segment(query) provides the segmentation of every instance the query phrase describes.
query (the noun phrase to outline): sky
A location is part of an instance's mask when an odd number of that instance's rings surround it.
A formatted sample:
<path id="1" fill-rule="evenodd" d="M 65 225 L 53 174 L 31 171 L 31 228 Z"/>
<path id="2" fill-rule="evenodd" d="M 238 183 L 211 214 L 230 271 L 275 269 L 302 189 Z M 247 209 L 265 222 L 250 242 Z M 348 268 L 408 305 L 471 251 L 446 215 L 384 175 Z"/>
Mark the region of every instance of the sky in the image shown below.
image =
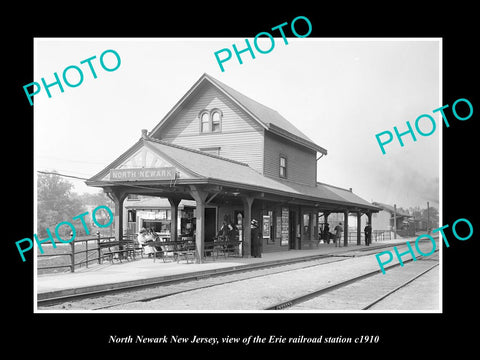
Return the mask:
<path id="1" fill-rule="evenodd" d="M 420 39 L 376 39 L 308 38 L 288 38 L 288 45 L 280 38 L 276 38 L 273 50 L 265 55 L 254 50 L 256 58 L 252 59 L 248 52 L 242 54 L 243 65 L 234 57 L 223 64 L 225 71 L 221 71 L 213 53 L 236 44 L 239 50 L 245 47 L 245 38 L 192 39 L 180 38 L 37 38 L 34 43 L 34 81 L 40 83 L 43 77 L 47 84 L 54 82 L 54 71 L 61 78 L 65 68 L 73 64 L 83 70 L 84 80 L 77 88 L 65 86 L 62 94 L 57 86 L 50 87 L 51 99 L 43 89 L 34 98 L 34 170 L 48 171 L 88 178 L 99 172 L 136 142 L 141 137 L 141 129 L 151 130 L 203 74 L 207 73 L 247 96 L 277 111 L 328 153 L 318 160 L 318 181 L 349 189 L 367 201 L 381 202 L 406 208 L 417 206 L 439 206 L 439 191 L 441 184 L 441 117 L 431 112 L 441 106 L 441 40 L 436 38 Z M 384 131 L 392 131 L 395 125 L 401 133 L 407 130 L 407 120 L 414 127 L 415 121 L 421 114 L 430 114 L 436 121 L 436 130 L 431 136 L 417 136 L 416 142 L 408 135 L 403 136 L 404 148 L 396 139 L 385 146 L 386 154 L 382 153 L 374 135 Z M 100 54 L 109 49 L 115 50 L 121 58 L 119 69 L 110 72 L 104 71 L 99 62 Z M 99 192 L 98 188 L 87 187 L 82 180 L 67 179 L 74 184 L 76 193 Z M 117 61 L 110 52 L 104 56 L 106 67 L 114 67 Z M 88 65 L 80 61 L 96 56 L 91 62 L 98 76 L 94 79 Z M 68 70 L 68 79 L 72 84 L 79 81 L 75 70 Z M 418 125 L 426 133 L 433 127 L 425 118 Z M 260 48 L 267 49 L 269 44 L 259 42 Z"/>

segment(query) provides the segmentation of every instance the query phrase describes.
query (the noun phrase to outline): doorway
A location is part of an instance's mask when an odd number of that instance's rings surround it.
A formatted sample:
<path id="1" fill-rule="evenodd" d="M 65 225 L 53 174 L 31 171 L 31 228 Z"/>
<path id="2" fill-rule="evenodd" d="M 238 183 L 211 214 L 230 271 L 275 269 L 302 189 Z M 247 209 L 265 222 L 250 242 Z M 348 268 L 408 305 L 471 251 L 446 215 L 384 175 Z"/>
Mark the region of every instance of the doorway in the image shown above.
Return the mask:
<path id="1" fill-rule="evenodd" d="M 296 249 L 297 226 L 296 211 L 290 210 L 289 213 L 289 249 Z"/>
<path id="2" fill-rule="evenodd" d="M 206 207 L 205 210 L 205 242 L 212 242 L 214 237 L 216 236 L 217 230 L 217 212 L 215 207 Z"/>

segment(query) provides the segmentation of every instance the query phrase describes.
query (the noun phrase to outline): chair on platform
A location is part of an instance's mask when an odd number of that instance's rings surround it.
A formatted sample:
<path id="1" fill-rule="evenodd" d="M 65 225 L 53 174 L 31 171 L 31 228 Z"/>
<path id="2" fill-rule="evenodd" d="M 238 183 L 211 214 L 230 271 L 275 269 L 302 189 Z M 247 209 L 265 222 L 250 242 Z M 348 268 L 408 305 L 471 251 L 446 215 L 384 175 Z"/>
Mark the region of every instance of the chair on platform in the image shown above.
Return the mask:
<path id="1" fill-rule="evenodd" d="M 175 255 L 177 263 L 182 259 L 186 260 L 188 264 L 190 261 L 195 262 L 196 258 L 196 247 L 194 242 L 192 241 L 188 241 L 178 244 L 176 244 Z"/>

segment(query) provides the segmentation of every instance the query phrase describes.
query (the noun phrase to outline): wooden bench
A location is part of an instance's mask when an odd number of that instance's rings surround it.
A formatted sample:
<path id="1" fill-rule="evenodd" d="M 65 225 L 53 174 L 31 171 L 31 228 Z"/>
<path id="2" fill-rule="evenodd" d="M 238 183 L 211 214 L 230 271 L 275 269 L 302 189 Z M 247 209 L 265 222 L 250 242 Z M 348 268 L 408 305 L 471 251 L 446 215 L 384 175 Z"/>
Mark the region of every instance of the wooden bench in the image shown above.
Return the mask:
<path id="1" fill-rule="evenodd" d="M 228 241 L 217 241 L 206 243 L 205 244 L 204 256 L 206 257 L 210 253 L 211 257 L 215 260 L 218 256 L 223 255 L 226 259 L 229 255 L 234 256 L 240 256 L 239 245 L 243 242 L 236 240 L 232 240 Z"/>
<path id="2" fill-rule="evenodd" d="M 213 259 L 215 259 L 215 244 L 212 240 L 212 242 L 205 242 L 204 245 L 204 252 L 203 254 L 204 258 L 210 257 Z"/>
<path id="3" fill-rule="evenodd" d="M 104 252 L 101 256 L 101 258 L 108 258 L 108 259 L 112 265 L 114 260 L 118 260 L 122 263 L 122 260 L 127 260 L 131 259 L 135 260 L 136 253 L 140 248 L 132 241 L 121 241 L 123 242 L 114 241 L 116 242 L 100 243 L 100 248 L 108 248 L 108 251 Z M 124 249 L 112 250 L 110 248 L 119 246 L 118 247 L 122 246 Z"/>
<path id="4" fill-rule="evenodd" d="M 154 257 L 154 263 L 159 254 L 160 255 L 164 263 L 167 259 L 175 260 L 175 252 L 174 254 L 175 246 L 175 242 L 167 241 L 156 241 L 153 243 Z"/>
<path id="5" fill-rule="evenodd" d="M 161 257 L 164 262 L 170 259 L 178 262 L 183 259 L 189 263 L 191 259 L 193 263 L 196 258 L 196 247 L 194 241 L 157 241 L 149 243 L 147 246 L 152 246 L 154 253 L 154 263 L 158 257 Z"/>
<path id="6" fill-rule="evenodd" d="M 196 244 L 190 241 L 185 241 L 187 242 L 179 243 L 177 247 L 177 248 L 174 252 L 176 257 L 177 263 L 181 260 L 182 256 L 189 264 L 189 260 L 192 260 L 192 263 L 195 262 L 196 256 Z"/>
<path id="7" fill-rule="evenodd" d="M 229 256 L 240 256 L 239 245 L 243 242 L 239 241 L 225 241 L 217 251 L 217 257 L 219 253 L 223 253 L 226 259 Z"/>

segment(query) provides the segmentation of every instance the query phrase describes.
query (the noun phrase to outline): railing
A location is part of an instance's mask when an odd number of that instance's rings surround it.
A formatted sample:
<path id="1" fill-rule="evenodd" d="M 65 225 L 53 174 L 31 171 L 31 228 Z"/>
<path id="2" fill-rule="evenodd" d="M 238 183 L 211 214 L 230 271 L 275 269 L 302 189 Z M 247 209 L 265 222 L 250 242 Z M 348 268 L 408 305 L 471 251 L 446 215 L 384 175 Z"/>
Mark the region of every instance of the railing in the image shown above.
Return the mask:
<path id="1" fill-rule="evenodd" d="M 391 240 L 392 238 L 391 231 L 389 230 L 372 230 L 371 241 L 380 241 Z M 351 243 L 357 243 L 357 231 L 349 231 L 348 236 L 348 242 Z M 360 240 L 363 244 L 365 240 L 365 235 L 363 231 L 361 232 L 360 233 Z"/>
<path id="2" fill-rule="evenodd" d="M 127 245 L 133 243 L 135 240 L 127 238 L 120 243 L 112 236 L 102 237 L 100 233 L 97 233 L 97 236 L 89 238 L 79 238 L 69 243 L 55 242 L 55 247 L 46 247 L 47 244 L 43 244 L 42 249 L 44 250 L 44 254 L 37 254 L 39 263 L 42 259 L 51 258 L 56 260 L 52 261 L 48 261 L 48 266 L 37 266 L 37 270 L 46 270 L 66 268 L 70 268 L 70 272 L 74 272 L 76 267 L 80 267 L 84 265 L 88 268 L 89 263 L 95 262 L 102 263 L 102 259 L 106 256 L 103 254 L 107 248 L 110 253 L 110 248 L 114 247 Z M 89 242 L 94 242 L 95 246 L 89 246 Z M 70 259 L 63 260 L 68 257 Z"/>
<path id="3" fill-rule="evenodd" d="M 378 241 L 391 240 L 392 238 L 392 231 L 388 230 L 373 230 L 372 233 L 372 241 Z"/>
<path id="4" fill-rule="evenodd" d="M 392 232 L 389 230 L 372 230 L 371 241 L 374 242 L 380 241 L 391 240 L 392 238 Z M 356 244 L 357 242 L 357 231 L 349 231 L 348 234 L 348 243 Z M 361 243 L 365 243 L 365 234 L 362 230 L 360 233 L 360 239 Z M 344 238 L 343 234 L 342 233 L 341 242 L 343 245 Z M 329 241 L 333 242 L 333 239 Z"/>

